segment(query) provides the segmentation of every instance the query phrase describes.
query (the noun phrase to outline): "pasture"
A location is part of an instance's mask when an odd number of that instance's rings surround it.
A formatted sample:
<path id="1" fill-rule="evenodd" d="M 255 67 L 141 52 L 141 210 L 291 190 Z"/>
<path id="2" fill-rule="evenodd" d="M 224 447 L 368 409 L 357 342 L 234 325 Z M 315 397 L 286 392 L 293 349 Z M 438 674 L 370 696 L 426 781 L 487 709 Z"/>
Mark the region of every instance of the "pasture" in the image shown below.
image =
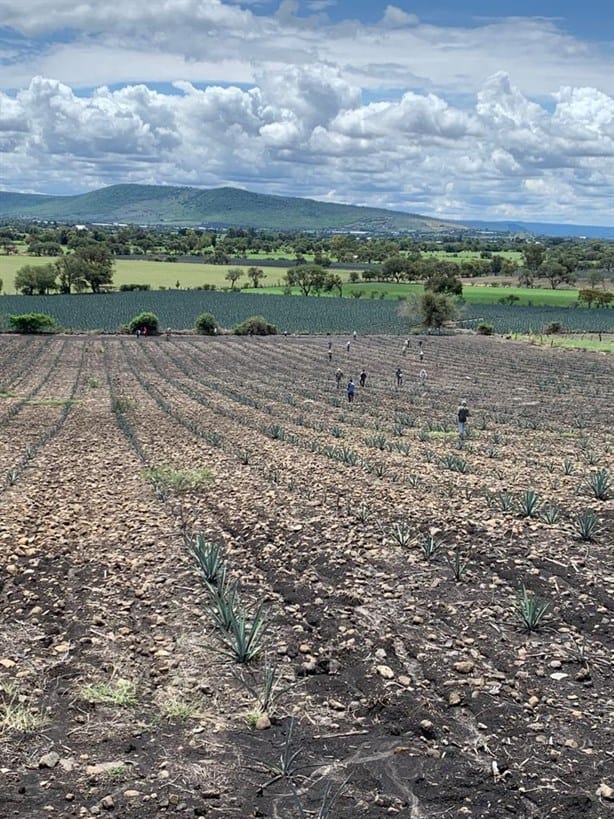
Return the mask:
<path id="1" fill-rule="evenodd" d="M 608 357 L 468 335 L 424 337 L 424 362 L 419 361 L 417 339 L 403 357 L 397 336 L 359 336 L 346 352 L 346 337 L 332 337 L 333 361 L 328 364 L 326 336 L 250 338 L 63 336 L 29 337 L 2 335 L 0 339 L 0 517 L 0 752 L 5 816 L 88 816 L 103 813 L 140 819 L 173 815 L 352 819 L 391 816 L 564 819 L 605 818 L 611 796 L 612 595 L 614 374 Z M 471 413 L 465 440 L 456 433 L 456 406 L 465 397 Z M 351 405 L 342 386 L 364 368 L 368 379 Z M 405 371 L 401 388 L 393 382 L 397 366 Z M 345 375 L 338 390 L 333 373 L 338 365 Z"/>

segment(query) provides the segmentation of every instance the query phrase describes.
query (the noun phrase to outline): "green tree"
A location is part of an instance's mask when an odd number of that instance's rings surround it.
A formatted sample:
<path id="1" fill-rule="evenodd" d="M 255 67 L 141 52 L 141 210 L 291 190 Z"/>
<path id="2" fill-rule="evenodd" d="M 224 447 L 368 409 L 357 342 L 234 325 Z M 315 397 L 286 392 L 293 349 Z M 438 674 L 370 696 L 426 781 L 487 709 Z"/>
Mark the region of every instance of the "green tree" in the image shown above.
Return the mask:
<path id="1" fill-rule="evenodd" d="M 277 327 L 274 325 L 268 322 L 261 316 L 252 316 L 240 324 L 235 327 L 233 332 L 238 335 L 264 335 L 277 334 Z"/>
<path id="2" fill-rule="evenodd" d="M 86 263 L 76 255 L 72 253 L 64 256 L 56 260 L 55 265 L 59 282 L 59 289 L 62 294 L 69 294 L 74 291 L 81 292 L 86 289 L 87 285 L 85 274 Z"/>
<path id="3" fill-rule="evenodd" d="M 236 288 L 236 284 L 243 275 L 243 269 L 236 267 L 232 267 L 234 268 L 229 268 L 225 275 L 225 279 L 230 282 L 230 289 L 234 291 Z"/>
<path id="4" fill-rule="evenodd" d="M 37 313 L 28 313 L 30 314 L 12 315 L 9 316 L 9 325 L 14 328 L 17 333 L 30 334 L 45 332 L 55 329 L 56 325 L 55 319 L 48 315 Z"/>
<path id="5" fill-rule="evenodd" d="M 462 296 L 463 286 L 460 277 L 450 272 L 433 272 L 425 282 L 425 288 L 435 293 L 447 293 L 458 296 Z"/>
<path id="6" fill-rule="evenodd" d="M 453 300 L 447 295 L 426 290 L 421 298 L 420 303 L 421 323 L 427 328 L 433 328 L 439 331 L 445 323 L 454 319 L 457 314 L 457 309 Z"/>
<path id="7" fill-rule="evenodd" d="M 17 270 L 14 281 L 16 290 L 24 295 L 45 295 L 56 288 L 57 269 L 53 263 L 42 265 L 25 265 Z"/>
<path id="8" fill-rule="evenodd" d="M 285 275 L 285 279 L 288 286 L 298 286 L 302 294 L 306 296 L 312 293 L 318 294 L 324 288 L 327 274 L 323 268 L 317 265 L 312 265 L 304 264 L 288 269 Z"/>
<path id="9" fill-rule="evenodd" d="M 530 243 L 526 243 L 522 249 L 522 253 L 524 262 L 524 267 L 534 275 L 536 274 L 544 260 L 546 251 L 542 244 L 532 242 Z"/>
<path id="10" fill-rule="evenodd" d="M 114 262 L 111 252 L 106 244 L 96 243 L 89 243 L 77 249 L 75 253 L 76 258 L 82 262 L 82 275 L 83 279 L 90 287 L 93 293 L 99 293 L 103 289 L 112 284 L 113 274 Z"/>
<path id="11" fill-rule="evenodd" d="M 247 270 L 247 276 L 251 281 L 254 288 L 259 288 L 259 283 L 265 276 L 264 272 L 261 268 L 254 266 L 250 266 Z"/>
<path id="12" fill-rule="evenodd" d="M 215 318 L 211 313 L 205 312 L 198 316 L 195 322 L 195 329 L 197 334 L 206 335 L 215 335 L 217 332 L 218 324 Z"/>
<path id="13" fill-rule="evenodd" d="M 343 280 L 339 274 L 331 273 L 329 272 L 326 276 L 323 291 L 328 292 L 337 291 L 339 297 L 342 297 L 343 293 Z"/>
<path id="14" fill-rule="evenodd" d="M 150 312 L 142 312 L 131 319 L 128 326 L 129 330 L 133 334 L 140 330 L 146 329 L 148 335 L 157 335 L 159 332 L 159 320 L 157 316 Z"/>
<path id="15" fill-rule="evenodd" d="M 564 283 L 569 284 L 574 284 L 576 276 L 572 272 L 559 261 L 555 259 L 550 260 L 546 259 L 542 264 L 539 271 L 541 277 L 547 279 L 551 285 L 552 289 L 556 289 L 559 285 Z"/>

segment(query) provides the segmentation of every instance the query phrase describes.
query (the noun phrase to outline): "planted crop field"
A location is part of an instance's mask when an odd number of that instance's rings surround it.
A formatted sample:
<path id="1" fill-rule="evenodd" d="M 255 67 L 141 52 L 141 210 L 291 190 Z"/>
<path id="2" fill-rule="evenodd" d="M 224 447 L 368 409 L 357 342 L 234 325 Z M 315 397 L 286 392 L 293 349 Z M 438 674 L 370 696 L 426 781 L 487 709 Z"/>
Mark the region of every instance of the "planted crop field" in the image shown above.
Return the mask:
<path id="1" fill-rule="evenodd" d="M 503 818 L 509 816 L 605 819 L 612 808 L 613 558 L 614 526 L 614 374 L 608 357 L 468 336 L 425 338 L 423 362 L 414 341 L 404 356 L 397 336 L 333 339 L 329 364 L 326 337 L 248 338 L 0 337 L 0 516 L 0 747 L 3 817 L 115 815 L 135 819 L 172 816 L 377 818 L 386 816 Z M 470 410 L 467 435 L 459 440 L 455 409 L 463 397 Z M 344 385 L 364 368 L 368 378 L 350 405 Z M 393 373 L 401 366 L 405 382 L 397 387 Z M 345 373 L 338 389 L 334 376 L 337 366 Z"/>

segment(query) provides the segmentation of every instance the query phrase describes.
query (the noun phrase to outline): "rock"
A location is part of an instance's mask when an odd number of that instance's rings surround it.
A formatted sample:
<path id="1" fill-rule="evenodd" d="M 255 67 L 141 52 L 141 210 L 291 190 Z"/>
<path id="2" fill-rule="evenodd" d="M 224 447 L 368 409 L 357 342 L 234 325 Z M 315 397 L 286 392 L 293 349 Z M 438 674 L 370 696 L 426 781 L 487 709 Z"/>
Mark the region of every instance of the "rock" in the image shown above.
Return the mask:
<path id="1" fill-rule="evenodd" d="M 474 662 L 470 660 L 462 660 L 454 663 L 454 668 L 458 673 L 467 674 L 471 673 L 475 666 Z"/>
<path id="2" fill-rule="evenodd" d="M 614 789 L 605 783 L 601 783 L 599 787 L 596 792 L 596 795 L 600 797 L 609 801 L 614 801 Z"/>
<path id="3" fill-rule="evenodd" d="M 41 756 L 38 762 L 38 768 L 49 768 L 51 769 L 56 767 L 60 760 L 60 757 L 58 753 L 54 751 L 51 751 Z"/>
<path id="4" fill-rule="evenodd" d="M 59 761 L 60 766 L 63 770 L 67 772 L 71 772 L 75 769 L 76 765 L 76 761 L 73 756 L 68 758 L 61 758 Z"/>
<path id="5" fill-rule="evenodd" d="M 451 706 L 459 706 L 462 702 L 462 696 L 461 692 L 457 690 L 450 691 L 448 698 L 448 704 Z"/>
<path id="6" fill-rule="evenodd" d="M 116 760 L 114 761 L 104 762 L 86 766 L 85 773 L 89 776 L 95 776 L 106 773 L 112 770 L 122 768 L 124 767 L 124 762 Z"/>
<path id="7" fill-rule="evenodd" d="M 385 665 L 379 665 L 375 668 L 378 674 L 385 679 L 393 679 L 395 675 L 393 671 L 389 666 Z"/>
<path id="8" fill-rule="evenodd" d="M 137 797 L 141 795 L 141 792 L 137 790 L 129 789 L 123 792 L 124 797 L 128 799 L 132 799 Z"/>
<path id="9" fill-rule="evenodd" d="M 17 663 L 15 661 L 9 658 L 4 658 L 0 659 L 0 665 L 7 669 L 14 667 Z"/>
<path id="10" fill-rule="evenodd" d="M 110 795 L 106 795 L 106 796 L 102 798 L 101 803 L 102 808 L 106 810 L 113 810 L 115 806 L 114 798 Z"/>
<path id="11" fill-rule="evenodd" d="M 265 730 L 271 727 L 271 722 L 269 716 L 265 713 L 259 716 L 254 723 L 254 727 L 258 730 Z"/>

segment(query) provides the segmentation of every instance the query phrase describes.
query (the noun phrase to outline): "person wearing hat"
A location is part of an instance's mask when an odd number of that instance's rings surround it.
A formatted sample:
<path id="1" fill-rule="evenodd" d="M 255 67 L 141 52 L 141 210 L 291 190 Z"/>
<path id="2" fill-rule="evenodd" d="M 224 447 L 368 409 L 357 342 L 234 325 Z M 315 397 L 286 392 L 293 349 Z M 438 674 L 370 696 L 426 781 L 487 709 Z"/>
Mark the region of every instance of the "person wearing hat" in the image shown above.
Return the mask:
<path id="1" fill-rule="evenodd" d="M 464 439 L 465 431 L 465 426 L 470 413 L 467 407 L 467 403 L 465 399 L 462 399 L 457 411 L 459 437 Z"/>

